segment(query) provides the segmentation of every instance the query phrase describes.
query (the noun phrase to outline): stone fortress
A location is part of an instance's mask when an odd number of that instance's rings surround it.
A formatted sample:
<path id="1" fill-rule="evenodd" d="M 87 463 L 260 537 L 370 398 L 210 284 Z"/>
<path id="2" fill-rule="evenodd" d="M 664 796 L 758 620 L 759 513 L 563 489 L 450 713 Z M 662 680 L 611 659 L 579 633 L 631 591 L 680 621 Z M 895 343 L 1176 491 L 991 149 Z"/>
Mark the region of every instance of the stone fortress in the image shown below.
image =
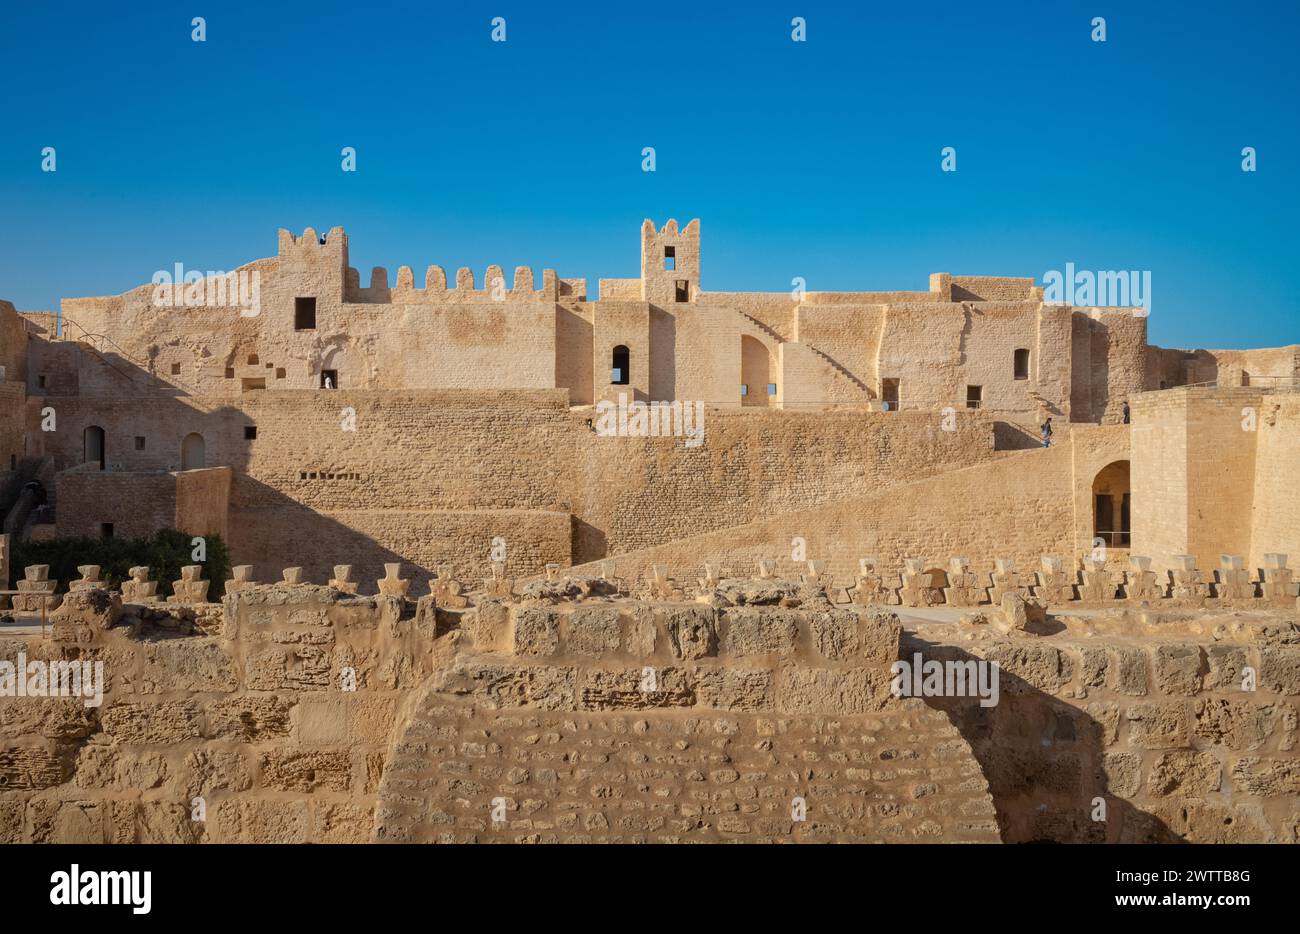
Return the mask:
<path id="1" fill-rule="evenodd" d="M 207 581 L 196 564 L 164 595 L 146 567 L 112 591 L 89 564 L 78 582 L 51 582 L 46 568 L 8 568 L 9 539 L 0 548 L 0 572 L 19 579 L 14 609 L 53 612 L 51 637 L 0 633 L 0 659 L 103 660 L 108 682 L 103 705 L 0 696 L 0 840 L 340 841 L 767 840 L 1300 841 L 1298 596 L 1287 556 L 1300 555 L 1300 346 L 1242 351 L 1172 350 L 1150 346 L 1142 310 L 1049 304 L 1033 279 L 932 275 L 926 292 L 711 293 L 701 289 L 700 225 L 644 222 L 638 279 L 602 279 L 594 302 L 583 280 L 490 267 L 483 279 L 430 266 L 419 289 L 408 266 L 360 284 L 343 231 L 280 233 L 278 256 L 169 289 L 166 276 L 119 296 L 64 300 L 60 316 L 0 305 L 0 453 L 11 490 L 37 479 L 49 502 L 38 513 L 26 492 L 15 497 L 3 530 L 13 538 L 141 536 L 162 528 L 223 537 L 237 566 L 232 581 Z M 916 653 L 937 661 L 999 663 L 1003 698 L 990 709 L 967 697 L 895 697 L 889 666 Z M 702 406 L 702 444 L 666 433 L 599 431 L 603 411 L 618 403 Z M 1044 449 L 1037 427 L 1050 415 L 1055 431 Z"/>

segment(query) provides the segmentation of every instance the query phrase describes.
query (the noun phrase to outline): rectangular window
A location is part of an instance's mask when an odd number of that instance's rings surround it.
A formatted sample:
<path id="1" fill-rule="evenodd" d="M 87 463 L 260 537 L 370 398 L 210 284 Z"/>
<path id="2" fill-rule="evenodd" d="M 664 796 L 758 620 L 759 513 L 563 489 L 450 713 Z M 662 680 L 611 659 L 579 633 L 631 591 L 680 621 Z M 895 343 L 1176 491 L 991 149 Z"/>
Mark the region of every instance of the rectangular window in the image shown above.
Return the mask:
<path id="1" fill-rule="evenodd" d="M 47 383 L 45 374 L 38 376 L 38 388 L 46 388 Z"/>
<path id="2" fill-rule="evenodd" d="M 665 246 L 664 250 L 665 262 L 664 270 L 671 271 L 675 270 L 675 247 L 671 246 Z"/>
<path id="3" fill-rule="evenodd" d="M 338 371 L 332 370 L 322 370 L 320 380 L 320 388 L 325 389 L 338 389 Z"/>
<path id="4" fill-rule="evenodd" d="M 966 406 L 970 409 L 977 409 L 981 407 L 982 399 L 982 386 L 967 385 Z"/>
<path id="5" fill-rule="evenodd" d="M 295 297 L 295 330 L 308 330 L 316 328 L 316 297 Z"/>
<path id="6" fill-rule="evenodd" d="M 746 397 L 748 394 L 748 385 L 742 383 L 741 386 L 740 393 L 742 397 Z"/>
<path id="7" fill-rule="evenodd" d="M 1016 349 L 1014 352 L 1014 360 L 1013 367 L 1015 380 L 1027 380 L 1029 377 L 1029 349 Z"/>
<path id="8" fill-rule="evenodd" d="M 255 425 L 246 425 L 244 428 L 244 436 L 245 440 L 255 440 L 257 437 L 257 429 Z"/>
<path id="9" fill-rule="evenodd" d="M 114 533 L 114 527 L 113 523 L 100 523 L 100 538 L 104 540 L 112 540 Z"/>
<path id="10" fill-rule="evenodd" d="M 266 381 L 262 376 L 257 378 L 245 378 L 241 380 L 241 391 L 249 391 L 266 389 Z"/>
<path id="11" fill-rule="evenodd" d="M 776 384 L 769 383 L 767 386 L 767 392 L 768 396 L 775 396 L 777 393 L 777 388 Z"/>
<path id="12" fill-rule="evenodd" d="M 135 436 L 134 441 L 135 451 L 141 451 L 145 450 L 146 444 L 146 440 L 144 436 Z"/>
<path id="13" fill-rule="evenodd" d="M 679 303 L 689 302 L 690 298 L 689 291 L 689 280 L 676 280 L 675 287 L 675 301 Z"/>
<path id="14" fill-rule="evenodd" d="M 286 368 L 275 368 L 275 379 L 281 379 L 285 378 L 286 374 Z"/>
<path id="15" fill-rule="evenodd" d="M 171 375 L 179 375 L 181 372 L 181 363 L 172 363 L 170 367 L 170 371 Z"/>
<path id="16" fill-rule="evenodd" d="M 225 378 L 229 379 L 233 379 L 235 374 L 233 367 L 226 367 L 224 373 Z"/>

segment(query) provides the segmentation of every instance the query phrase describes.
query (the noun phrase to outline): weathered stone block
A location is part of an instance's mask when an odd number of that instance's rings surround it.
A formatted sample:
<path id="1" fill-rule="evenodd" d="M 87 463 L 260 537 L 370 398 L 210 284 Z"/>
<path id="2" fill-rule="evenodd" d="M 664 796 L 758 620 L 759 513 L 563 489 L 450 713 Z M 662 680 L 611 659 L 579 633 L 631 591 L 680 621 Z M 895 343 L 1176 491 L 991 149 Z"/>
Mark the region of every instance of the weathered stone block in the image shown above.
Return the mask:
<path id="1" fill-rule="evenodd" d="M 559 611 L 544 606 L 517 607 L 512 611 L 513 631 L 513 650 L 516 654 L 530 656 L 546 656 L 555 654 L 559 645 Z"/>
<path id="2" fill-rule="evenodd" d="M 729 608 L 721 613 L 722 649 L 725 653 L 737 657 L 768 654 L 787 654 L 793 652 L 798 634 L 798 617 L 791 611 L 749 608 Z"/>

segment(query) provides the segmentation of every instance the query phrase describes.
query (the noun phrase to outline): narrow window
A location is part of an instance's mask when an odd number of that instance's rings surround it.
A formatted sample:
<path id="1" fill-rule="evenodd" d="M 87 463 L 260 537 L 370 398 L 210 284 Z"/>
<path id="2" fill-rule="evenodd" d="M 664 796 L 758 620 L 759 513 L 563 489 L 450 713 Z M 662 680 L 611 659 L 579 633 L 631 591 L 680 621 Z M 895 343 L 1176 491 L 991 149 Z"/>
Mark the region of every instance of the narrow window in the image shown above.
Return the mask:
<path id="1" fill-rule="evenodd" d="M 135 451 L 143 451 L 146 447 L 146 440 L 144 436 L 135 436 L 134 441 Z"/>
<path id="2" fill-rule="evenodd" d="M 225 378 L 230 379 L 234 378 L 234 367 L 226 367 L 224 373 Z"/>
<path id="3" fill-rule="evenodd" d="M 286 368 L 275 368 L 275 379 L 281 379 L 285 378 L 286 374 Z"/>
<path id="4" fill-rule="evenodd" d="M 675 284 L 676 288 L 675 301 L 679 303 L 689 302 L 690 298 L 689 293 L 689 280 L 676 280 Z"/>
<path id="5" fill-rule="evenodd" d="M 885 411 L 897 411 L 900 406 L 900 380 L 897 378 L 884 378 L 882 381 L 882 388 L 881 395 Z"/>
<path id="6" fill-rule="evenodd" d="M 981 407 L 982 395 L 982 386 L 967 385 L 967 391 L 966 406 L 970 409 L 977 409 Z"/>
<path id="7" fill-rule="evenodd" d="M 616 385 L 628 385 L 630 376 L 630 351 L 625 345 L 620 345 L 613 348 L 612 357 L 611 384 Z"/>
<path id="8" fill-rule="evenodd" d="M 775 396 L 777 393 L 777 389 L 776 384 L 769 383 L 767 386 L 767 392 L 768 396 Z"/>
<path id="9" fill-rule="evenodd" d="M 46 388 L 46 376 L 41 374 L 38 378 L 38 388 Z"/>
<path id="10" fill-rule="evenodd" d="M 295 302 L 295 330 L 308 330 L 316 328 L 316 297 L 296 297 Z"/>
<path id="11" fill-rule="evenodd" d="M 255 440 L 257 437 L 257 429 L 255 425 L 246 425 L 244 428 L 244 436 L 245 440 Z"/>
<path id="12" fill-rule="evenodd" d="M 171 363 L 170 369 L 171 375 L 179 375 L 181 372 L 181 364 L 177 362 Z"/>
<path id="13" fill-rule="evenodd" d="M 1029 350 L 1023 348 L 1014 350 L 1013 364 L 1015 380 L 1027 380 L 1029 377 Z"/>
<path id="14" fill-rule="evenodd" d="M 325 389 L 338 389 L 338 374 L 337 370 L 321 370 L 320 388 Z"/>
<path id="15" fill-rule="evenodd" d="M 672 271 L 676 269 L 675 262 L 675 246 L 665 246 L 664 249 L 665 264 L 664 268 L 668 271 Z"/>
<path id="16" fill-rule="evenodd" d="M 742 397 L 748 396 L 748 385 L 743 383 L 741 385 L 741 389 L 740 393 Z"/>
<path id="17" fill-rule="evenodd" d="M 104 540 L 111 540 L 114 535 L 114 527 L 113 523 L 100 523 L 100 538 Z"/>

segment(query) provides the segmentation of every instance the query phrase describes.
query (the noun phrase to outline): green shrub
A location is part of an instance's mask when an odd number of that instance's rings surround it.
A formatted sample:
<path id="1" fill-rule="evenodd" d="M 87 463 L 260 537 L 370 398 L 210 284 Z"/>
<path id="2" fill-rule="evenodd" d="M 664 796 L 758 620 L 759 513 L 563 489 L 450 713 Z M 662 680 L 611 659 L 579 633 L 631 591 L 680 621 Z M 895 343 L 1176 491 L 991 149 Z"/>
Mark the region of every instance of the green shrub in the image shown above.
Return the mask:
<path id="1" fill-rule="evenodd" d="M 165 596 L 171 595 L 173 581 L 180 579 L 180 568 L 197 563 L 203 566 L 203 578 L 212 581 L 210 596 L 219 595 L 231 572 L 227 549 L 223 540 L 217 535 L 204 536 L 206 544 L 206 561 L 192 561 L 192 536 L 173 529 L 164 529 L 147 538 L 131 539 L 58 538 L 36 542 L 14 543 L 11 572 L 15 580 L 21 579 L 26 565 L 49 564 L 51 578 L 59 581 L 59 592 L 67 591 L 69 582 L 79 578 L 78 565 L 101 565 L 103 579 L 114 589 L 129 577 L 129 567 L 144 565 L 151 567 L 153 580 L 159 581 L 158 594 Z"/>

